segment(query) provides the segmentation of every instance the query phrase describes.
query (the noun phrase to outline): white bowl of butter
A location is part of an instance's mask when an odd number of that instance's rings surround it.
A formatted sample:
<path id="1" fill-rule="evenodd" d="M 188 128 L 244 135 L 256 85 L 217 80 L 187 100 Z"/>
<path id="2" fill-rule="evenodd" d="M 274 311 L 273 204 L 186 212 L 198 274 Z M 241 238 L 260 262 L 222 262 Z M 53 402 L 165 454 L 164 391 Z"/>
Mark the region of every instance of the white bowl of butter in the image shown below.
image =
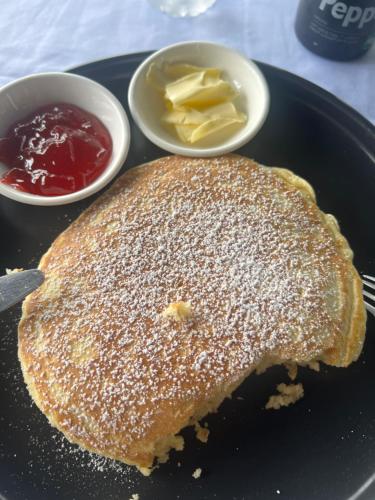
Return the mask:
<path id="1" fill-rule="evenodd" d="M 149 57 L 138 67 L 131 80 L 128 95 L 130 111 L 137 125 L 149 140 L 166 151 L 186 156 L 205 157 L 228 153 L 242 146 L 255 136 L 262 126 L 268 114 L 270 98 L 267 83 L 257 65 L 232 49 L 214 43 L 194 41 L 179 43 L 160 50 Z"/>

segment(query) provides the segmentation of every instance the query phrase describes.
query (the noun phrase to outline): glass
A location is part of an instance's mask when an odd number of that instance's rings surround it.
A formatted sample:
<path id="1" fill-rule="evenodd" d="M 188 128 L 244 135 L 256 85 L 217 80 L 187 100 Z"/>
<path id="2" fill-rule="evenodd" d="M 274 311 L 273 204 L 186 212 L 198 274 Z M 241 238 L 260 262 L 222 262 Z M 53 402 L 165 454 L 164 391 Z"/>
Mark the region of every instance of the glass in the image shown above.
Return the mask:
<path id="1" fill-rule="evenodd" d="M 216 2 L 216 0 L 148 0 L 151 5 L 158 8 L 163 12 L 171 16 L 178 17 L 193 17 L 202 14 Z"/>

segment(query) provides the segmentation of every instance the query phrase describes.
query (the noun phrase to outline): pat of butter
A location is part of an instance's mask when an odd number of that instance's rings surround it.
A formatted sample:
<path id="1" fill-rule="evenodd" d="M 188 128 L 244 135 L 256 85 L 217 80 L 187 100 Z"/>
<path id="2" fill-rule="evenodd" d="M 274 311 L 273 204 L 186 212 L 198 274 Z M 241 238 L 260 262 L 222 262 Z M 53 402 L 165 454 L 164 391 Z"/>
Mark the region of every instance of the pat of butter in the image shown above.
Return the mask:
<path id="1" fill-rule="evenodd" d="M 166 112 L 162 117 L 163 123 L 174 128 L 181 141 L 192 144 L 208 136 L 213 136 L 223 130 L 229 134 L 233 133 L 238 126 L 242 126 L 247 120 L 246 115 L 238 111 L 232 101 L 238 96 L 238 92 L 232 87 L 230 83 L 221 79 L 221 71 L 216 68 L 204 68 L 186 64 L 165 64 L 161 70 L 151 63 L 146 77 L 147 81 L 157 89 L 163 95 Z"/>
<path id="2" fill-rule="evenodd" d="M 216 77 L 213 77 L 207 74 L 205 70 L 189 74 L 177 80 L 166 85 L 165 90 L 165 98 L 171 102 L 174 107 L 188 106 L 197 107 L 197 108 L 215 105 L 226 101 L 230 101 L 238 95 L 236 91 L 232 88 L 230 84 Z"/>

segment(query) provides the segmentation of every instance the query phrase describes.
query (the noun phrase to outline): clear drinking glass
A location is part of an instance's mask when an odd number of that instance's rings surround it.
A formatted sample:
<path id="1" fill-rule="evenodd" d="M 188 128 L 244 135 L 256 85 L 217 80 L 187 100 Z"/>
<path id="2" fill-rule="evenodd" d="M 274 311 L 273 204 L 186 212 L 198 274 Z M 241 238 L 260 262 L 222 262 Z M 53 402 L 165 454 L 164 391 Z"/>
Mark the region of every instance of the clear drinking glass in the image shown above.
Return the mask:
<path id="1" fill-rule="evenodd" d="M 215 0 L 148 0 L 151 5 L 158 8 L 163 12 L 171 16 L 178 17 L 192 17 L 197 16 L 203 13 L 217 1 Z"/>

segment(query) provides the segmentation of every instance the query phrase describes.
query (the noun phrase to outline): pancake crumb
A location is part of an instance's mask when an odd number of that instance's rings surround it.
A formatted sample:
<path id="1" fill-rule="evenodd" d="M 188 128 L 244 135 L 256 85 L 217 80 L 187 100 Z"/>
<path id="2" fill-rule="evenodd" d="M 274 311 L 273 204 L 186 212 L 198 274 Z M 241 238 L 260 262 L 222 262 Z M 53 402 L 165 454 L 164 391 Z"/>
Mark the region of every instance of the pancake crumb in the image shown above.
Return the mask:
<path id="1" fill-rule="evenodd" d="M 320 371 L 320 365 L 318 361 L 310 361 L 308 364 L 308 366 L 310 369 L 315 371 L 318 372 Z"/>
<path id="2" fill-rule="evenodd" d="M 273 409 L 277 410 L 284 406 L 288 406 L 294 403 L 303 397 L 304 393 L 303 387 L 301 383 L 297 384 L 292 384 L 288 385 L 283 383 L 277 386 L 277 389 L 280 394 L 270 396 L 270 397 L 266 405 L 266 409 Z"/>
<path id="3" fill-rule="evenodd" d="M 6 268 L 5 270 L 7 275 L 24 271 L 24 269 L 22 268 L 16 268 L 12 269 Z"/>
<path id="4" fill-rule="evenodd" d="M 192 316 L 191 306 L 190 302 L 177 301 L 179 302 L 170 303 L 168 307 L 163 310 L 162 315 L 165 318 L 170 318 L 176 321 L 180 322 L 187 319 Z"/>
<path id="5" fill-rule="evenodd" d="M 210 432 L 208 428 L 207 427 L 203 427 L 197 422 L 195 425 L 196 438 L 200 441 L 204 443 L 207 443 L 209 434 Z"/>
<path id="6" fill-rule="evenodd" d="M 147 477 L 150 476 L 155 467 L 154 468 L 148 467 L 144 467 L 138 466 L 138 470 L 145 476 Z"/>
<path id="7" fill-rule="evenodd" d="M 287 370 L 289 378 L 293 381 L 296 379 L 298 372 L 298 367 L 296 363 L 285 363 L 284 365 Z"/>
<path id="8" fill-rule="evenodd" d="M 201 477 L 202 469 L 200 468 L 198 468 L 193 472 L 192 477 L 195 479 L 199 479 Z"/>

